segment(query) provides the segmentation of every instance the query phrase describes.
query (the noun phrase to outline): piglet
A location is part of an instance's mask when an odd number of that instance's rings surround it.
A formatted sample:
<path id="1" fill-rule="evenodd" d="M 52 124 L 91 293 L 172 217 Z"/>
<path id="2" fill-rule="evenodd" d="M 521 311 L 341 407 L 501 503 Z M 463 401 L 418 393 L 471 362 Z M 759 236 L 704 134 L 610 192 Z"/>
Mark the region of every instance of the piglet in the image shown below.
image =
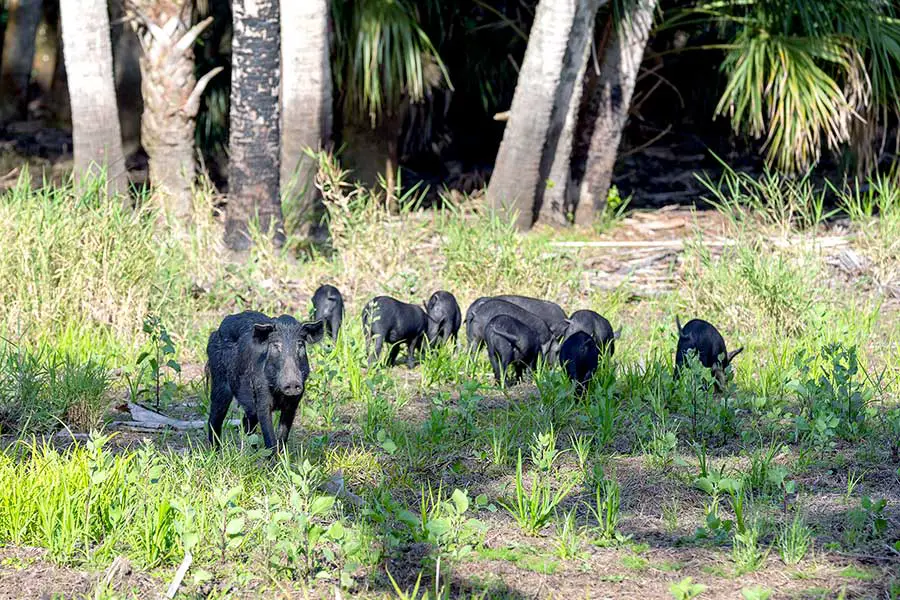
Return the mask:
<path id="1" fill-rule="evenodd" d="M 387 366 L 393 366 L 399 353 L 400 344 L 405 344 L 408 352 L 407 364 L 410 369 L 414 366 L 416 353 L 427 334 L 428 316 L 421 306 L 402 302 L 387 296 L 378 296 L 371 300 L 363 310 L 362 319 L 368 357 L 368 364 L 370 368 L 381 356 L 385 343 L 390 344 Z"/>
<path id="2" fill-rule="evenodd" d="M 578 395 L 583 395 L 587 389 L 589 383 L 597 369 L 601 352 L 600 348 L 592 336 L 583 331 L 577 331 L 565 339 L 560 348 L 559 363 L 563 366 L 568 377 L 575 385 Z"/>
<path id="3" fill-rule="evenodd" d="M 425 304 L 426 312 L 429 319 L 427 327 L 427 336 L 431 343 L 441 344 L 451 340 L 455 343 L 461 324 L 461 313 L 459 305 L 453 294 L 443 290 L 434 293 Z"/>
<path id="4" fill-rule="evenodd" d="M 720 392 L 725 389 L 725 370 L 734 358 L 743 350 L 743 346 L 734 351 L 728 352 L 723 337 L 713 325 L 701 319 L 692 319 L 682 327 L 680 321 L 676 315 L 676 323 L 679 335 L 676 351 L 675 362 L 675 377 L 678 378 L 688 353 L 692 351 L 696 353 L 699 362 L 706 368 L 710 369 L 716 381 L 716 386 Z"/>
<path id="5" fill-rule="evenodd" d="M 323 321 L 326 333 L 333 339 L 336 339 L 342 323 L 344 311 L 344 304 L 342 296 L 340 292 L 335 286 L 325 284 L 319 287 L 315 292 L 312 298 L 315 319 Z"/>
<path id="6" fill-rule="evenodd" d="M 536 332 L 525 323 L 514 317 L 504 314 L 499 314 L 489 321 L 484 330 L 484 341 L 491 364 L 497 383 L 502 385 L 508 368 L 512 364 L 514 371 L 513 382 L 518 381 L 526 369 L 535 370 L 538 359 L 542 352 L 540 338 Z"/>

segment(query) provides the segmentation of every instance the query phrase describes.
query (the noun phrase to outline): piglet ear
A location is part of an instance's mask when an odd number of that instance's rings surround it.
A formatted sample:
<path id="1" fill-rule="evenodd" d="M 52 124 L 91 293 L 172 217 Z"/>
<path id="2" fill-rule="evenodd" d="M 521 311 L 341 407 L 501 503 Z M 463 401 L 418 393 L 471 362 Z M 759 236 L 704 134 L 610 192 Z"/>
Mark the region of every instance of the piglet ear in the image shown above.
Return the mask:
<path id="1" fill-rule="evenodd" d="M 322 340 L 324 332 L 324 321 L 320 320 L 316 321 L 303 323 L 301 326 L 300 333 L 305 342 L 312 343 L 316 343 Z"/>
<path id="2" fill-rule="evenodd" d="M 253 336 L 254 340 L 261 343 L 266 341 L 275 328 L 274 323 L 255 323 L 254 325 Z"/>
<path id="3" fill-rule="evenodd" d="M 730 364 L 733 359 L 740 353 L 745 349 L 741 347 L 739 348 L 728 353 L 727 352 L 726 359 L 726 364 Z"/>

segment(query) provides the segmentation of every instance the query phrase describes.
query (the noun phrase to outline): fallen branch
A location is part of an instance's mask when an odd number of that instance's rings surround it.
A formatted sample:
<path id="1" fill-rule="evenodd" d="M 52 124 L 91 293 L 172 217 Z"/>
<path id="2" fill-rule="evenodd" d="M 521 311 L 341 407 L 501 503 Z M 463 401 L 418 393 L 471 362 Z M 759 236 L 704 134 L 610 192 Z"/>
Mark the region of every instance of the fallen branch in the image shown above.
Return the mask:
<path id="1" fill-rule="evenodd" d="M 177 570 L 174 577 L 167 590 L 165 596 L 170 599 L 174 598 L 188 570 L 192 563 L 192 555 L 189 551 L 186 552 L 183 560 Z"/>

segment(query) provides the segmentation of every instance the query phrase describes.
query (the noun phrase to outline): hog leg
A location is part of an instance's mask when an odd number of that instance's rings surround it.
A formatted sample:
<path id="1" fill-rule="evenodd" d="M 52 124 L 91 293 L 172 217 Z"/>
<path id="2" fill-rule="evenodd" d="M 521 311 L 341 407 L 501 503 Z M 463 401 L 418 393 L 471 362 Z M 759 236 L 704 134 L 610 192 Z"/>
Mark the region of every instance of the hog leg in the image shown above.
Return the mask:
<path id="1" fill-rule="evenodd" d="M 390 345 L 387 362 L 387 367 L 392 367 L 396 364 L 396 360 L 400 350 L 399 342 Z"/>
<path id="2" fill-rule="evenodd" d="M 267 449 L 275 449 L 276 445 L 276 437 L 273 422 L 273 410 L 274 402 L 272 396 L 267 387 L 256 388 L 256 412 L 263 437 L 264 443 Z"/>
<path id="3" fill-rule="evenodd" d="M 414 368 L 415 364 L 415 357 L 421 344 L 422 335 L 418 335 L 409 342 L 408 347 L 407 367 L 410 369 Z"/>
<path id="4" fill-rule="evenodd" d="M 380 359 L 383 349 L 384 339 L 382 335 L 373 335 L 374 339 L 374 351 L 369 353 L 368 362 L 368 367 L 371 369 L 376 360 Z"/>
<path id="5" fill-rule="evenodd" d="M 277 436 L 279 447 L 285 447 L 295 416 L 300 401 L 296 402 L 297 403 L 292 402 L 283 407 L 280 414 L 278 432 Z"/>
<path id="6" fill-rule="evenodd" d="M 498 385 L 503 386 L 502 375 L 503 375 L 499 361 L 498 353 L 493 351 L 489 353 L 489 358 L 492 369 L 494 373 L 495 379 Z"/>
<path id="7" fill-rule="evenodd" d="M 219 447 L 221 441 L 222 427 L 233 397 L 232 391 L 227 382 L 222 378 L 213 376 L 210 399 L 210 412 L 208 422 L 208 436 L 210 444 L 214 447 Z"/>
<path id="8" fill-rule="evenodd" d="M 248 413 L 245 413 L 242 419 L 242 423 L 245 435 L 250 435 L 257 426 L 259 421 L 256 415 L 252 415 Z"/>

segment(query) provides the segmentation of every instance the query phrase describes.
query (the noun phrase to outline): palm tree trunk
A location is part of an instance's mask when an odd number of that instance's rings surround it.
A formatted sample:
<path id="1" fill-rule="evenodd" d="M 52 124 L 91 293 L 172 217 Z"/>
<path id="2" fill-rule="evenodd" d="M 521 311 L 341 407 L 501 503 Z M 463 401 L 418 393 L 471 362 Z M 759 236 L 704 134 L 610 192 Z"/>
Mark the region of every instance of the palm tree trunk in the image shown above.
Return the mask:
<path id="1" fill-rule="evenodd" d="M 517 227 L 527 229 L 533 225 L 542 204 L 553 162 L 564 126 L 578 75 L 585 57 L 584 46 L 588 37 L 581 34 L 582 28 L 592 26 L 600 0 L 541 0 L 538 5 L 533 26 L 518 80 L 508 120 L 488 189 L 488 195 L 495 208 L 517 212 Z"/>
<path id="2" fill-rule="evenodd" d="M 580 183 L 579 198 L 575 213 L 576 224 L 584 225 L 590 224 L 597 213 L 603 210 L 606 202 L 619 145 L 627 118 L 637 76 L 643 57 L 653 20 L 653 14 L 657 5 L 657 0 L 638 0 L 628 16 L 614 26 L 603 57 L 603 61 L 592 101 L 597 109 L 596 117 L 592 122 L 593 126 L 583 179 Z"/>
<path id="3" fill-rule="evenodd" d="M 232 76 L 230 122 L 229 200 L 227 211 L 225 242 L 233 250 L 244 250 L 250 247 L 249 223 L 251 216 L 258 216 L 261 229 L 265 232 L 274 229 L 276 245 L 284 242 L 280 195 L 280 109 L 279 105 L 280 63 L 280 25 L 278 0 L 233 0 Z"/>
<path id="4" fill-rule="evenodd" d="M 298 214 L 305 229 L 317 224 L 321 215 L 321 199 L 314 182 L 316 163 L 306 155 L 307 148 L 317 151 L 327 147 L 331 141 L 333 116 L 329 32 L 330 4 L 328 0 L 281 0 L 281 34 L 282 76 L 281 83 L 282 105 L 281 188 L 285 198 L 291 197 L 297 204 Z"/>
<path id="5" fill-rule="evenodd" d="M 573 146 L 582 98 L 583 84 L 587 66 L 591 39 L 593 35 L 597 9 L 601 3 L 598 2 L 590 18 L 576 20 L 571 35 L 570 44 L 572 52 L 580 51 L 582 55 L 578 58 L 580 66 L 575 74 L 574 88 L 566 112 L 563 127 L 555 150 L 548 180 L 548 184 L 539 211 L 538 220 L 544 223 L 556 225 L 568 224 L 568 213 L 575 204 L 577 197 L 577 186 L 572 178 L 571 163 Z"/>
<path id="6" fill-rule="evenodd" d="M 0 122 L 24 117 L 26 113 L 29 86 L 34 55 L 37 30 L 42 16 L 42 0 L 9 0 L 8 5 L 9 18 L 3 38 L 2 64 L 0 64 Z"/>
<path id="7" fill-rule="evenodd" d="M 186 0 L 161 1 L 155 0 L 132 0 L 129 6 L 129 17 L 139 36 L 143 50 L 140 62 L 143 103 L 141 127 L 141 140 L 149 158 L 149 178 L 154 190 L 153 196 L 165 215 L 181 221 L 190 219 L 192 211 L 192 189 L 196 168 L 194 141 L 195 122 L 202 94 L 208 83 L 222 68 L 215 69 L 196 82 L 194 72 L 193 42 L 212 21 L 211 17 L 189 28 L 190 3 Z"/>
<path id="8" fill-rule="evenodd" d="M 68 81 L 73 126 L 74 164 L 76 175 L 80 176 L 92 172 L 98 165 L 105 168 L 110 192 L 124 192 L 127 184 L 116 98 L 110 36 L 110 26 L 106 0 L 81 0 L 77 2 L 62 1 L 60 8 L 61 27 L 64 47 L 64 58 Z"/>

